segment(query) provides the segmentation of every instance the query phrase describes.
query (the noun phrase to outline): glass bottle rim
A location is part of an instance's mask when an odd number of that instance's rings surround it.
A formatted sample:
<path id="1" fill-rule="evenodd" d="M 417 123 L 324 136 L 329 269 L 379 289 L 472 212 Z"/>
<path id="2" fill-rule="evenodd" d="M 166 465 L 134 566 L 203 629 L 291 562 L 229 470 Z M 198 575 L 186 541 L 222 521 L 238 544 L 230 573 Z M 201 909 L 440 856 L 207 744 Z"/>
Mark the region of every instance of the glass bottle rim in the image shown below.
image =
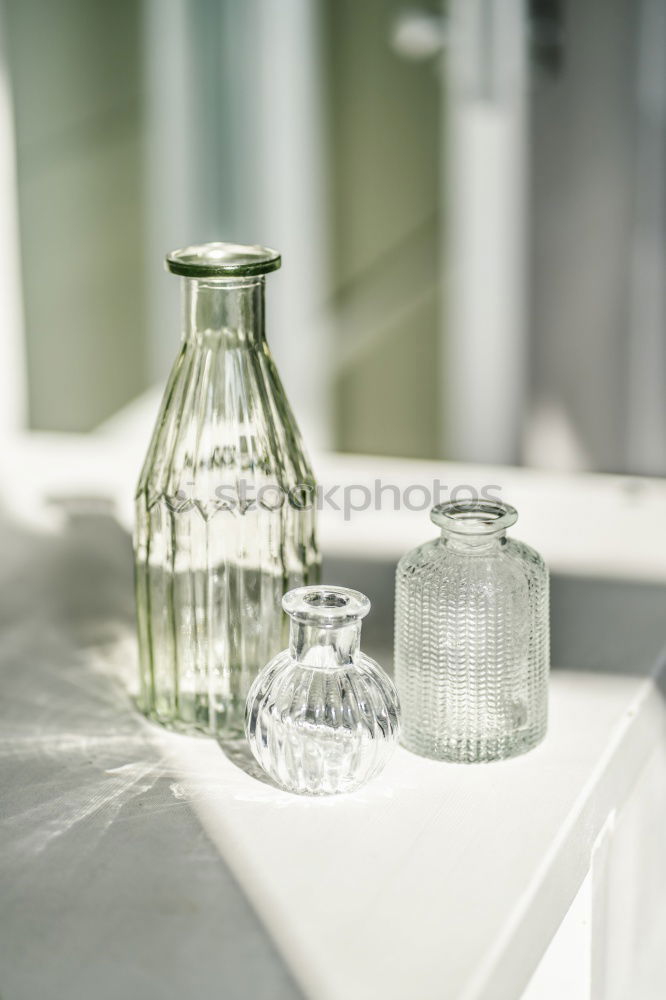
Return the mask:
<path id="1" fill-rule="evenodd" d="M 166 266 L 171 273 L 192 278 L 205 278 L 246 277 L 266 274 L 278 269 L 281 265 L 281 254 L 273 249 L 257 245 L 247 245 L 219 242 L 212 242 L 198 245 L 194 245 L 172 251 L 166 255 Z"/>
<path id="2" fill-rule="evenodd" d="M 288 615 L 295 620 L 303 623 L 326 627 L 338 627 L 361 619 L 367 615 L 371 605 L 369 599 L 363 594 L 355 590 L 339 586 L 328 586 L 319 584 L 297 588 L 288 592 L 282 599 L 282 607 Z"/>
<path id="3" fill-rule="evenodd" d="M 450 501 L 432 507 L 430 515 L 432 522 L 448 533 L 463 535 L 489 535 L 503 532 L 516 523 L 518 516 L 517 510 L 509 504 L 500 501 L 480 500 Z"/>

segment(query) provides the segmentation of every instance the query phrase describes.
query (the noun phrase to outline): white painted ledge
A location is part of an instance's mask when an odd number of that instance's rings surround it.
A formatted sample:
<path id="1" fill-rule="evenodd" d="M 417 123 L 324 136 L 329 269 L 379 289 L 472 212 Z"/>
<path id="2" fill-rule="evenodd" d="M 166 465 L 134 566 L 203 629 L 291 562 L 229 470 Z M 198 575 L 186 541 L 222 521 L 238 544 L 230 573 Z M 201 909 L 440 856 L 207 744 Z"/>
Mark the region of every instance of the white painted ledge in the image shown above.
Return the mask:
<path id="1" fill-rule="evenodd" d="M 591 648 L 576 661 L 556 663 L 551 685 L 551 723 L 545 744 L 523 758 L 497 764 L 467 767 L 428 762 L 400 749 L 384 774 L 362 791 L 340 799 L 311 801 L 292 797 L 254 779 L 225 757 L 215 743 L 156 733 L 154 737 L 176 777 L 174 791 L 189 802 L 253 904 L 305 994 L 317 1000 L 518 1000 L 586 878 L 596 879 L 593 898 L 610 897 L 609 912 L 632 908 L 656 917 L 666 884 L 663 854 L 644 847 L 666 835 L 666 780 L 654 784 L 646 798 L 650 806 L 630 838 L 634 869 L 624 880 L 589 871 L 595 843 L 612 815 L 621 817 L 641 776 L 666 746 L 663 663 L 656 653 L 666 639 L 666 616 L 654 615 L 666 580 L 666 485 L 663 481 L 546 473 L 352 456 L 320 456 L 315 465 L 325 487 L 357 483 L 372 487 L 376 478 L 404 489 L 411 484 L 497 485 L 522 514 L 515 534 L 536 546 L 559 573 L 600 578 L 598 588 L 611 578 L 631 588 L 658 585 L 642 616 L 640 598 L 613 612 L 620 636 L 640 629 L 653 658 L 617 660 L 606 668 Z M 124 525 L 131 524 L 131 495 L 149 430 L 143 417 L 88 438 L 30 435 L 13 441 L 0 460 L 2 502 L 14 517 L 56 531 L 58 515 L 44 506 L 44 497 L 96 496 L 112 500 Z M 326 554 L 383 565 L 434 533 L 424 512 L 390 509 L 357 512 L 349 521 L 329 508 L 321 514 L 321 539 Z M 585 944 L 590 968 L 608 968 L 618 940 L 632 942 L 625 967 L 632 974 L 643 927 L 636 916 L 633 936 L 607 930 L 619 917 L 596 916 Z M 603 599 L 593 598 L 600 629 L 604 628 Z"/>
<path id="2" fill-rule="evenodd" d="M 407 997 L 448 1000 L 518 1000 L 589 871 L 595 841 L 607 817 L 624 803 L 652 748 L 665 740 L 666 716 L 652 680 L 566 671 L 554 673 L 551 688 L 551 725 L 543 746 L 522 758 L 484 766 L 459 766 L 426 761 L 400 749 L 381 777 L 359 792 L 330 801 L 299 799 L 254 780 L 225 758 L 215 744 L 164 735 L 162 747 L 181 776 L 179 792 L 192 803 L 208 833 L 241 883 L 307 996 L 323 1000 L 403 1000 Z M 653 815 L 664 820 L 664 795 Z M 596 939 L 603 939 L 603 929 L 593 928 Z"/>

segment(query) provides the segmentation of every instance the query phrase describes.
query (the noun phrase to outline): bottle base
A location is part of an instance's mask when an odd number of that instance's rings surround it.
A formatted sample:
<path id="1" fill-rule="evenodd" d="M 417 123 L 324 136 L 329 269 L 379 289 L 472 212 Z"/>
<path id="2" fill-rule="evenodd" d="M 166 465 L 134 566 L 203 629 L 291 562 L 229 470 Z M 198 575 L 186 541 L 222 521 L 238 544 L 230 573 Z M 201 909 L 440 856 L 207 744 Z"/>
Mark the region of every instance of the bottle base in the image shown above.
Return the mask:
<path id="1" fill-rule="evenodd" d="M 208 715 L 208 710 L 192 717 L 172 714 L 168 715 L 159 712 L 153 709 L 147 709 L 139 707 L 139 711 L 152 723 L 157 725 L 166 730 L 183 735 L 196 736 L 228 740 L 244 739 L 244 712 L 230 714 L 224 719 L 211 724 Z"/>
<path id="2" fill-rule="evenodd" d="M 353 793 L 364 785 L 365 781 L 358 782 L 348 787 L 326 789 L 320 788 L 313 790 L 300 787 L 291 787 L 280 782 L 271 775 L 272 781 L 277 787 L 284 792 L 306 798 L 322 798 L 331 797 Z"/>
<path id="3" fill-rule="evenodd" d="M 525 754 L 538 746 L 544 739 L 547 731 L 544 727 L 536 731 L 532 729 L 500 737 L 472 739 L 468 738 L 443 738 L 435 740 L 424 739 L 422 734 L 413 737 L 403 732 L 401 742 L 404 747 L 411 752 L 425 758 L 447 762 L 468 764 L 485 763 L 508 759 Z"/>

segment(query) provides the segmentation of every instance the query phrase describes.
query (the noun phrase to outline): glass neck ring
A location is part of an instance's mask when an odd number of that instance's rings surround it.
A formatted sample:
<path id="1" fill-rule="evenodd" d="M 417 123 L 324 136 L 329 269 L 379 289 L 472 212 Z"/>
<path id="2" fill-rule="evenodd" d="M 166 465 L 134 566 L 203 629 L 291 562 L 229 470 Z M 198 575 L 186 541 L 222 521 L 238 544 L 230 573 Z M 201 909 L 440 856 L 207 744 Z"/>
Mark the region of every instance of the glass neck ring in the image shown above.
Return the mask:
<path id="1" fill-rule="evenodd" d="M 290 640 L 290 652 L 293 658 L 302 664 L 323 669 L 340 667 L 354 662 L 359 652 L 362 619 L 369 611 L 370 603 L 366 597 L 358 592 L 340 587 L 310 586 L 290 591 L 283 599 L 283 608 L 291 617 Z"/>
<path id="2" fill-rule="evenodd" d="M 441 529 L 443 542 L 454 548 L 467 551 L 485 549 L 505 544 L 506 540 L 506 532 L 517 520 L 517 511 L 510 505 L 496 500 L 471 500 L 469 501 L 451 501 L 435 506 L 431 512 L 431 520 Z"/>
<path id="3" fill-rule="evenodd" d="M 223 338 L 236 346 L 258 344 L 264 340 L 265 332 L 264 322 L 265 308 L 265 280 L 263 275 L 247 277 L 203 278 L 183 278 L 183 335 L 186 340 L 206 341 Z"/>

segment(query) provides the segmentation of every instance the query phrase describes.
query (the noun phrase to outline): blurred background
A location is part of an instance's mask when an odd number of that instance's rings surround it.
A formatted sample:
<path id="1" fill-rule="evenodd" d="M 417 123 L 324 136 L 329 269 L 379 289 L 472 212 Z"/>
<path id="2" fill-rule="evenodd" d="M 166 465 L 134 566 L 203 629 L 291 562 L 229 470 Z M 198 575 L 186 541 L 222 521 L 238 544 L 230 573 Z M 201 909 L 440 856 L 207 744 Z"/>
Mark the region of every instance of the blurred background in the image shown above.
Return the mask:
<path id="1" fill-rule="evenodd" d="M 205 240 L 260 242 L 283 250 L 284 269 L 269 279 L 269 339 L 306 439 L 313 446 L 349 452 L 648 474 L 666 473 L 666 2 L 660 0 L 427 0 L 415 6 L 390 0 L 6 0 L 0 6 L 0 220 L 4 234 L 0 254 L 0 419 L 3 428 L 83 432 L 96 428 L 164 380 L 179 340 L 179 283 L 161 268 L 166 250 Z"/>

